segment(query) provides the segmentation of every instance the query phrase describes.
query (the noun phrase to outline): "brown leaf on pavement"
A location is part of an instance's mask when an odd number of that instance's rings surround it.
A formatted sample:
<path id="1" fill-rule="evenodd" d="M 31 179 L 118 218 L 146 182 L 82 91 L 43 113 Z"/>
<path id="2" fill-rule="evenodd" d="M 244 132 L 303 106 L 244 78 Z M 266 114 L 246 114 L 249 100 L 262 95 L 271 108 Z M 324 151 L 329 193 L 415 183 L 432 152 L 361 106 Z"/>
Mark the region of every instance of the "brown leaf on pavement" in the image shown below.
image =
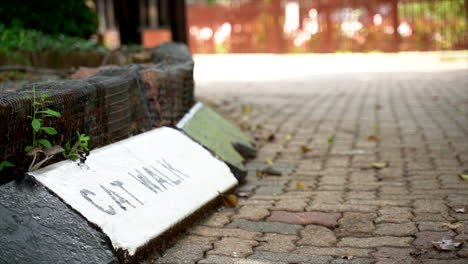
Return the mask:
<path id="1" fill-rule="evenodd" d="M 312 148 L 308 146 L 303 145 L 303 146 L 300 147 L 300 150 L 303 152 L 301 153 L 306 153 L 312 150 Z"/>
<path id="2" fill-rule="evenodd" d="M 223 202 L 224 206 L 229 207 L 237 207 L 238 203 L 238 197 L 236 195 L 232 194 L 228 194 L 228 195 L 223 196 Z"/>
<path id="3" fill-rule="evenodd" d="M 367 137 L 367 140 L 370 141 L 380 141 L 380 138 L 379 137 L 374 135 L 371 135 Z"/>
<path id="4" fill-rule="evenodd" d="M 275 135 L 274 134 L 270 134 L 267 138 L 268 143 L 269 142 L 273 142 L 275 139 Z"/>

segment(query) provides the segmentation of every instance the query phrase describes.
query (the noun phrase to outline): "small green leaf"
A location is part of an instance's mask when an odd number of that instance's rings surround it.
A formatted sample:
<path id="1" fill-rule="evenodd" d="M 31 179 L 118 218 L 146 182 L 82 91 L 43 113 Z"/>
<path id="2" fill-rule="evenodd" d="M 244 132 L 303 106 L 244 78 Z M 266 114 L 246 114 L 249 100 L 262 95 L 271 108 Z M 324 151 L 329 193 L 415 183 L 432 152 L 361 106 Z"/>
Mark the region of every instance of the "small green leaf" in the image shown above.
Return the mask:
<path id="1" fill-rule="evenodd" d="M 51 143 L 47 140 L 46 139 L 42 139 L 37 141 L 42 145 L 47 148 L 51 148 L 52 147 Z"/>
<path id="2" fill-rule="evenodd" d="M 33 102 L 34 105 L 43 105 L 39 102 Z"/>
<path id="3" fill-rule="evenodd" d="M 35 132 L 39 131 L 41 128 L 41 123 L 40 119 L 33 119 L 31 123 L 32 126 Z"/>
<path id="4" fill-rule="evenodd" d="M 56 129 L 51 127 L 41 127 L 41 129 L 45 132 L 50 135 L 56 135 L 58 133 Z"/>
<path id="5" fill-rule="evenodd" d="M 333 143 L 335 140 L 335 138 L 331 137 L 327 139 L 329 140 L 328 141 L 329 143 Z"/>
<path id="6" fill-rule="evenodd" d="M 49 115 L 59 118 L 61 117 L 61 113 L 55 111 L 48 108 L 47 109 L 43 111 L 39 111 L 39 113 L 49 114 Z"/>
<path id="7" fill-rule="evenodd" d="M 29 152 L 33 147 L 34 146 L 26 146 L 24 150 L 26 151 L 24 152 Z"/>
<path id="8" fill-rule="evenodd" d="M 7 161 L 2 161 L 1 163 L 3 167 L 14 167 L 15 165 Z"/>
<path id="9" fill-rule="evenodd" d="M 80 156 L 76 154 L 70 154 L 69 158 L 68 156 L 69 159 L 74 161 L 80 158 Z"/>

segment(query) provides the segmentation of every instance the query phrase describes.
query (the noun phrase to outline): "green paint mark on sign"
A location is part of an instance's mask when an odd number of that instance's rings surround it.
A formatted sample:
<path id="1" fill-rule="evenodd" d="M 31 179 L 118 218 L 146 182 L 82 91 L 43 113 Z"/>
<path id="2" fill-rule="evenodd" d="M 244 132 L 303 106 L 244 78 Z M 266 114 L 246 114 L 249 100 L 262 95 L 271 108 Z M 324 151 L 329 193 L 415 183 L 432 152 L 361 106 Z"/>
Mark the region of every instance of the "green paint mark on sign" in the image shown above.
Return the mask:
<path id="1" fill-rule="evenodd" d="M 255 156 L 255 146 L 252 139 L 244 133 L 238 128 L 209 107 L 199 102 L 189 112 L 176 126 L 182 130 L 193 139 L 203 145 L 228 164 L 231 168 L 238 179 L 240 180 L 245 176 L 246 170 L 244 163 L 245 160 L 243 156 Z"/>

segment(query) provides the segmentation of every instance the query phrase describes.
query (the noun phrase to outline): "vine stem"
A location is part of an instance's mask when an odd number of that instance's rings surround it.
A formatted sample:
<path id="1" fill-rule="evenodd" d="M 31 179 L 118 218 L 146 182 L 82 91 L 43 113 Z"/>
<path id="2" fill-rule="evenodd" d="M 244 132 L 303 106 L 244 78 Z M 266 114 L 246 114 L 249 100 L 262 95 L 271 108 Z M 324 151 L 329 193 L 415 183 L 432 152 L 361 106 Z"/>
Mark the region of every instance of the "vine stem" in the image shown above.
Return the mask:
<path id="1" fill-rule="evenodd" d="M 34 84 L 33 87 L 33 122 L 36 118 L 37 111 L 36 100 L 36 92 Z M 36 132 L 33 127 L 33 147 L 37 146 L 36 145 Z"/>

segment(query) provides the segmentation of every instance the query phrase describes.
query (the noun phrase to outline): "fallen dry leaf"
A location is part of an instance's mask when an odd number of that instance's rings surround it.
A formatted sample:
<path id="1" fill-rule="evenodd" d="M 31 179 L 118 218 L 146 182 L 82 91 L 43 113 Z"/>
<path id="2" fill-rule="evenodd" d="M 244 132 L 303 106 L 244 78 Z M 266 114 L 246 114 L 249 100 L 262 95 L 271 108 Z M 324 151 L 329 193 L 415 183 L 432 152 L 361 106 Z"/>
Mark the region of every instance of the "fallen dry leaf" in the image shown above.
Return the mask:
<path id="1" fill-rule="evenodd" d="M 243 115 L 248 115 L 252 113 L 252 108 L 248 106 L 244 106 L 243 105 L 242 110 Z"/>
<path id="2" fill-rule="evenodd" d="M 380 138 L 379 137 L 374 135 L 371 135 L 367 137 L 367 140 L 370 141 L 380 141 Z"/>
<path id="3" fill-rule="evenodd" d="M 464 171 L 458 175 L 460 176 L 459 177 L 463 180 L 468 180 L 468 171 Z"/>
<path id="4" fill-rule="evenodd" d="M 273 164 L 273 160 L 270 158 L 266 158 L 265 161 L 265 163 L 270 165 Z"/>
<path id="5" fill-rule="evenodd" d="M 372 163 L 372 167 L 377 169 L 381 169 L 385 168 L 389 166 L 389 163 L 387 162 L 374 162 L 376 163 Z"/>
<path id="6" fill-rule="evenodd" d="M 248 124 L 242 123 L 241 122 L 240 127 L 242 130 L 250 130 L 251 128 L 252 127 Z"/>
<path id="7" fill-rule="evenodd" d="M 350 260 L 354 258 L 354 256 L 350 254 L 344 254 L 344 255 L 340 257 L 343 259 Z"/>
<path id="8" fill-rule="evenodd" d="M 284 139 L 288 141 L 292 139 L 292 135 L 288 133 L 284 135 Z"/>
<path id="9" fill-rule="evenodd" d="M 451 239 L 447 239 L 443 238 L 442 240 L 438 241 L 433 241 L 432 243 L 436 248 L 440 250 L 447 251 L 455 250 L 463 244 L 462 242 L 457 242 Z"/>
<path id="10" fill-rule="evenodd" d="M 304 145 L 300 147 L 300 150 L 303 152 L 301 153 L 306 153 L 312 150 L 312 148 Z"/>
<path id="11" fill-rule="evenodd" d="M 454 230 L 462 226 L 462 224 L 460 223 L 453 223 L 455 224 L 449 223 L 445 223 L 441 224 L 441 227 L 446 227 L 450 229 Z"/>
<path id="12" fill-rule="evenodd" d="M 224 206 L 229 207 L 237 207 L 238 203 L 238 197 L 236 195 L 232 194 L 228 194 L 228 195 L 223 196 L 223 202 Z"/>
<path id="13" fill-rule="evenodd" d="M 270 134 L 267 138 L 268 143 L 269 142 L 273 142 L 275 139 L 275 135 L 274 134 Z"/>
<path id="14" fill-rule="evenodd" d="M 258 169 L 256 172 L 257 177 L 262 178 L 264 175 L 261 169 Z"/>
<path id="15" fill-rule="evenodd" d="M 304 188 L 305 186 L 305 184 L 301 182 L 297 182 L 296 185 L 297 188 L 300 189 Z"/>

